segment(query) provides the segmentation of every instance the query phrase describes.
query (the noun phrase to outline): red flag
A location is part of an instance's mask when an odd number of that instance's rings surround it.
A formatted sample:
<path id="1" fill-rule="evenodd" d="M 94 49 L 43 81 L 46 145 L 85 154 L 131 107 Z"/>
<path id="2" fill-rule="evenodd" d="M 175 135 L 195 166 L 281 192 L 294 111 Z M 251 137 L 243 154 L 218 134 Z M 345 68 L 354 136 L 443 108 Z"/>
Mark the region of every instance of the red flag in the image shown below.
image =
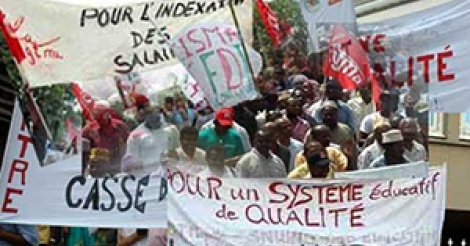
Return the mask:
<path id="1" fill-rule="evenodd" d="M 275 13 L 272 11 L 268 4 L 264 3 L 263 0 L 257 0 L 257 5 L 259 14 L 263 23 L 272 42 L 275 48 L 276 47 L 277 47 L 281 44 L 284 37 L 284 34 L 281 29 L 279 20 Z"/>
<path id="2" fill-rule="evenodd" d="M 19 65 L 26 57 L 24 52 L 21 46 L 20 42 L 18 38 L 14 36 L 14 28 L 5 21 L 6 17 L 4 13 L 0 9 L 0 27 L 4 38 L 10 50 L 11 54 L 16 60 Z M 19 24 L 20 26 L 22 22 L 20 20 Z"/>
<path id="3" fill-rule="evenodd" d="M 343 88 L 353 90 L 359 87 L 367 86 L 369 82 L 372 84 L 372 92 L 374 101 L 378 104 L 378 101 L 380 93 L 380 87 L 375 77 L 371 71 L 368 54 L 364 50 L 358 40 L 341 25 L 335 25 L 333 29 L 328 49 L 328 54 L 323 65 L 323 71 L 325 76 L 333 77 L 339 81 Z"/>
<path id="4" fill-rule="evenodd" d="M 93 109 L 94 105 L 94 101 L 92 97 L 87 93 L 82 90 L 77 84 L 73 83 L 72 86 L 72 91 L 75 96 L 76 97 L 78 102 L 82 109 L 82 111 L 87 121 L 91 122 L 95 120 L 92 114 L 91 109 Z"/>

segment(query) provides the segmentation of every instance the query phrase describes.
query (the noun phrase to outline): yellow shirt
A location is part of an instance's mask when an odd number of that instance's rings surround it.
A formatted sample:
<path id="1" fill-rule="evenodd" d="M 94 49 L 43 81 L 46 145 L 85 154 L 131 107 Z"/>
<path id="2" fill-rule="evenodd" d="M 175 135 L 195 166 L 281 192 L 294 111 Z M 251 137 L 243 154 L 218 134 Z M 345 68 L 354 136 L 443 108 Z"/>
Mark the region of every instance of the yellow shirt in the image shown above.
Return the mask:
<path id="1" fill-rule="evenodd" d="M 331 178 L 334 177 L 334 172 L 340 172 L 346 170 L 348 163 L 347 157 L 339 150 L 333 147 L 326 147 L 326 150 L 328 158 L 331 162 L 330 165 L 330 169 L 327 178 Z M 303 150 L 297 154 L 295 160 L 295 164 L 296 168 L 288 174 L 288 178 L 298 179 L 311 178 L 310 173 L 307 161 L 303 154 Z"/>

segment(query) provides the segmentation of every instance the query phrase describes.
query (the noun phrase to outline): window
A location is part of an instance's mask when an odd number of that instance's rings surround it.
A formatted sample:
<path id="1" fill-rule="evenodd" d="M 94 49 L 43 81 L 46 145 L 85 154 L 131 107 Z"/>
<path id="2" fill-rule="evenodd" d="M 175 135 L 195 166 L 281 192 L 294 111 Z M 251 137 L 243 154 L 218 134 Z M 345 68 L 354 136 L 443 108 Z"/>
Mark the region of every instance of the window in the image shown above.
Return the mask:
<path id="1" fill-rule="evenodd" d="M 470 140 L 470 113 L 462 113 L 460 119 L 460 131 L 459 138 L 465 140 Z"/>
<path id="2" fill-rule="evenodd" d="M 432 137 L 440 138 L 444 138 L 446 137 L 444 133 L 444 114 L 442 113 L 430 113 L 429 124 L 429 135 Z M 468 139 L 470 140 L 470 133 L 469 131 Z M 470 126 L 470 116 L 469 118 L 469 128 Z"/>

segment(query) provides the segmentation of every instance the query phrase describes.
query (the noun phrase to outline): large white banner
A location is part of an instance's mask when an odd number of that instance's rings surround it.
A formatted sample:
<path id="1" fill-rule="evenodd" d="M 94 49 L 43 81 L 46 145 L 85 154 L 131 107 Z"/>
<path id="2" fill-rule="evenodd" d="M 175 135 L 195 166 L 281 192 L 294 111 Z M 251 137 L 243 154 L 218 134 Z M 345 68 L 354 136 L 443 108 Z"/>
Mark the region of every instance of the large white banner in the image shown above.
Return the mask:
<path id="1" fill-rule="evenodd" d="M 364 24 L 359 26 L 362 37 L 361 41 L 365 49 L 370 52 L 372 65 L 375 71 L 385 74 L 383 78 L 397 85 L 416 86 L 421 87 L 422 92 L 429 90 L 429 106 L 431 111 L 448 112 L 464 112 L 470 110 L 470 104 L 466 102 L 470 91 L 470 85 L 469 81 L 470 75 L 470 51 L 469 47 L 470 33 L 470 2 L 463 0 L 454 0 L 442 5 L 418 12 L 380 22 Z"/>
<path id="2" fill-rule="evenodd" d="M 127 0 L 119 3 L 108 3 L 96 0 L 92 6 L 90 1 L 82 1 L 58 0 L 0 0 L 0 8 L 8 35 L 6 39 L 11 44 L 17 43 L 17 51 L 25 53 L 20 63 L 25 77 L 33 87 L 49 84 L 92 80 L 119 74 L 157 69 L 178 62 L 167 43 L 174 35 L 197 20 L 214 21 L 225 21 L 233 23 L 228 3 L 232 3 L 241 22 L 242 31 L 247 41 L 251 40 L 252 21 L 252 0 L 202 0 L 188 1 L 184 0 L 150 1 Z"/>
<path id="3" fill-rule="evenodd" d="M 202 22 L 189 27 L 177 35 L 172 41 L 172 47 L 176 55 L 197 82 L 202 90 L 204 96 L 215 110 L 225 107 L 232 106 L 242 101 L 254 99 L 258 95 L 254 83 L 254 77 L 261 71 L 262 65 L 262 58 L 257 52 L 247 45 L 245 46 L 247 55 L 242 44 L 243 40 L 238 34 L 237 29 L 234 25 L 226 25 L 228 24 Z"/>
<path id="4" fill-rule="evenodd" d="M 39 224 L 100 227 L 118 227 L 147 228 L 166 227 L 167 223 L 167 183 L 165 178 L 154 173 L 142 176 L 124 174 L 111 178 L 100 178 L 82 177 L 81 172 L 81 155 L 73 155 L 61 161 L 45 166 L 40 166 L 33 146 L 32 139 L 24 123 L 22 114 L 16 102 L 7 146 L 0 176 L 0 221 L 12 223 Z"/>
<path id="5" fill-rule="evenodd" d="M 300 0 L 299 5 L 304 19 L 307 24 L 311 46 L 312 51 L 318 52 L 327 48 L 328 47 L 329 35 L 334 24 L 341 24 L 348 30 L 355 33 L 357 29 L 356 21 L 356 17 L 353 0 Z"/>
<path id="6" fill-rule="evenodd" d="M 440 237 L 444 220 L 446 172 L 445 166 L 430 168 L 428 178 L 407 178 L 384 181 L 303 180 L 269 179 L 224 179 L 187 173 L 188 168 L 169 171 L 169 194 L 168 217 L 171 228 L 170 238 L 174 239 L 175 245 L 265 245 L 427 245 L 440 245 Z"/>

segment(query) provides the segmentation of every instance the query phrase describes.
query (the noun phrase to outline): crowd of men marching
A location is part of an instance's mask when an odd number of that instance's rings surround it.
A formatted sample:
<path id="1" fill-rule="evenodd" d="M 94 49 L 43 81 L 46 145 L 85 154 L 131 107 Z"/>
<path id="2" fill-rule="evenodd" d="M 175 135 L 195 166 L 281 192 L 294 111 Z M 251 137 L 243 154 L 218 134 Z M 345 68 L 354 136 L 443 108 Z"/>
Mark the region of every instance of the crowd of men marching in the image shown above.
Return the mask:
<path id="1" fill-rule="evenodd" d="M 290 178 L 294 179 L 333 178 L 336 172 L 360 170 L 427 160 L 427 108 L 423 103 L 420 93 L 410 89 L 382 88 L 378 102 L 373 102 L 370 87 L 361 88 L 355 91 L 345 91 L 337 80 L 323 77 L 319 66 L 314 57 L 306 57 L 294 48 L 286 50 L 280 59 L 270 61 L 267 67 L 256 79 L 256 86 L 260 93 L 259 98 L 215 111 L 208 107 L 196 110 L 192 104 L 181 95 L 168 96 L 160 106 L 142 94 L 133 94 L 133 115 L 124 114 L 105 104 L 96 104 L 92 111 L 95 121 L 87 123 L 83 130 L 83 175 L 98 177 L 114 176 L 122 173 L 143 174 L 163 170 L 165 164 L 182 163 L 198 167 L 199 175 L 211 175 L 221 177 L 248 178 Z M 165 229 L 125 229 L 57 228 L 40 226 L 41 244 L 93 245 L 166 245 Z M 30 230 L 18 231 L 24 241 L 33 244 L 39 239 Z M 4 237 L 0 234 L 0 239 L 16 244 Z"/>

